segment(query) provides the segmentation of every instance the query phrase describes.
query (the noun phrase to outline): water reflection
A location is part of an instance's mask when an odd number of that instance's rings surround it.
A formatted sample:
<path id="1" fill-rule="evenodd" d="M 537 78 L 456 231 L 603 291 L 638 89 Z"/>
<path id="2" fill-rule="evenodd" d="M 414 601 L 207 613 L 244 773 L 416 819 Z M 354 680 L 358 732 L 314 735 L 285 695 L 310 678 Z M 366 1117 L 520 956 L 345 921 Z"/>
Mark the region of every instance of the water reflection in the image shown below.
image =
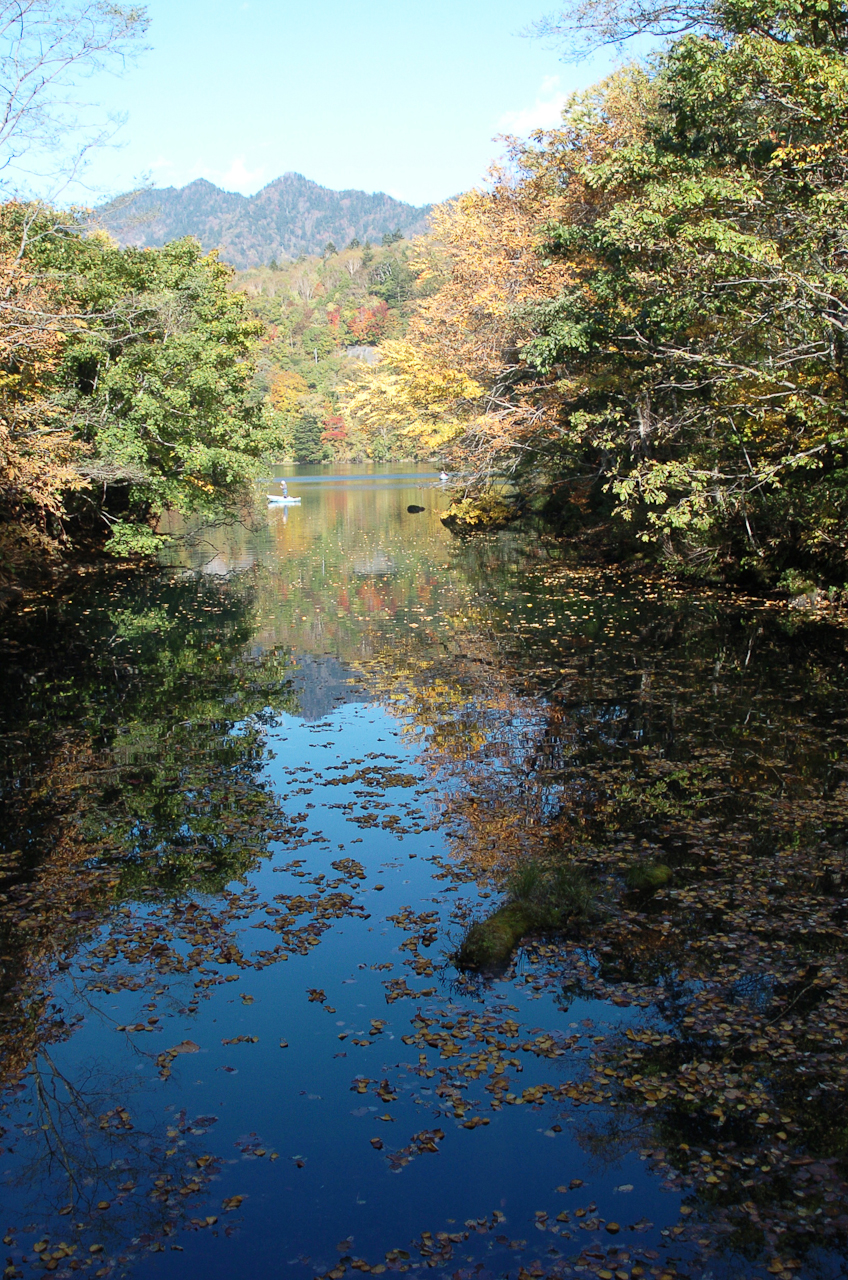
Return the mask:
<path id="1" fill-rule="evenodd" d="M 565 570 L 536 534 L 454 542 L 437 520 L 446 499 L 428 472 L 329 475 L 312 469 L 285 476 L 302 503 L 194 544 L 165 574 L 85 579 L 10 623 L 3 637 L 2 1046 L 6 1101 L 0 1174 L 11 1275 L 34 1271 L 228 1275 L 289 1268 L 294 1276 L 439 1267 L 449 1275 L 841 1275 L 844 1261 L 846 1137 L 834 1121 L 843 1105 L 847 701 L 844 632 L 756 605 Z M 506 975 L 492 979 L 458 971 L 451 958 L 470 921 L 490 916 L 512 871 L 527 863 L 577 865 L 593 891 L 593 913 L 558 936 L 527 935 Z M 657 890 L 643 880 L 658 865 L 669 871 Z"/>

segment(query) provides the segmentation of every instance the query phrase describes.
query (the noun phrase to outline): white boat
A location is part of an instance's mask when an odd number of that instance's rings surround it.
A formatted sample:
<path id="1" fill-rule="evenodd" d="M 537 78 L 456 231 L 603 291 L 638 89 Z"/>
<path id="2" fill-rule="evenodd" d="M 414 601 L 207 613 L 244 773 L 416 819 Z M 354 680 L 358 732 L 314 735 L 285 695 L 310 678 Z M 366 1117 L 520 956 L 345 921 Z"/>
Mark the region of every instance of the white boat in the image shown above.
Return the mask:
<path id="1" fill-rule="evenodd" d="M 296 505 L 301 503 L 301 497 L 283 496 L 268 494 L 267 498 L 269 505 Z"/>

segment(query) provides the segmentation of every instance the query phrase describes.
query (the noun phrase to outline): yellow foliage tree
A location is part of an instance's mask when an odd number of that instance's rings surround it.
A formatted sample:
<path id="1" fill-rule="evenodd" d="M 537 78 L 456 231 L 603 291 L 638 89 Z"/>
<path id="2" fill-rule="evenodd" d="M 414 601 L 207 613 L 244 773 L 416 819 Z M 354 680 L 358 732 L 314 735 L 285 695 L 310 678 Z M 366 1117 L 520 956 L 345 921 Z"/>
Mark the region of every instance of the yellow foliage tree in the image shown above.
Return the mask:
<path id="1" fill-rule="evenodd" d="M 308 393 L 309 389 L 308 385 L 304 378 L 295 371 L 286 370 L 276 372 L 272 381 L 269 394 L 272 406 L 277 412 L 288 415 L 296 412 L 299 406 L 300 397 Z"/>
<path id="2" fill-rule="evenodd" d="M 440 359 L 440 353 L 425 344 L 406 339 L 386 341 L 380 349 L 381 359 L 377 366 L 364 366 L 358 376 L 358 384 L 347 405 L 347 411 L 367 442 L 387 431 L 413 439 L 429 449 L 438 449 L 449 443 L 467 424 L 466 408 L 474 405 L 484 393 L 484 387 L 464 371 Z"/>
<path id="3" fill-rule="evenodd" d="M 436 295 L 421 302 L 406 339 L 382 344 L 380 364 L 360 375 L 347 407 L 366 437 L 389 422 L 402 423 L 404 432 L 434 449 L 450 446 L 455 463 L 475 480 L 484 480 L 498 469 L 508 451 L 518 458 L 524 445 L 544 448 L 545 435 L 559 435 L 560 388 L 556 376 L 530 377 L 520 350 L 538 336 L 538 308 L 589 274 L 589 263 L 548 257 L 540 250 L 547 224 L 575 222 L 596 215 L 606 196 L 593 190 L 584 176 L 587 159 L 600 163 L 640 137 L 651 86 L 644 73 L 629 67 L 568 104 L 561 129 L 536 133 L 531 144 L 507 138 L 507 163 L 492 170 L 489 189 L 472 191 L 435 209 L 432 225 L 446 265 L 446 284 Z"/>

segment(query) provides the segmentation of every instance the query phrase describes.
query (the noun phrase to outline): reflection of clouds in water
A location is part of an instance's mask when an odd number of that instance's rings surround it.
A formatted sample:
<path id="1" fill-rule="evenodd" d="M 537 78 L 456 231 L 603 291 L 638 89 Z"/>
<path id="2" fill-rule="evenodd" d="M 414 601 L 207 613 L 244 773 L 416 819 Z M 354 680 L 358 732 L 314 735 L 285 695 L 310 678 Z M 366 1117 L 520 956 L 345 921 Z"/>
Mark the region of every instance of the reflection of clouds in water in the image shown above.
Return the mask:
<path id="1" fill-rule="evenodd" d="M 388 554 L 382 551 L 376 551 L 370 556 L 355 558 L 353 562 L 354 572 L 359 576 L 376 576 L 389 575 L 395 573 L 396 569 L 395 563 Z"/>

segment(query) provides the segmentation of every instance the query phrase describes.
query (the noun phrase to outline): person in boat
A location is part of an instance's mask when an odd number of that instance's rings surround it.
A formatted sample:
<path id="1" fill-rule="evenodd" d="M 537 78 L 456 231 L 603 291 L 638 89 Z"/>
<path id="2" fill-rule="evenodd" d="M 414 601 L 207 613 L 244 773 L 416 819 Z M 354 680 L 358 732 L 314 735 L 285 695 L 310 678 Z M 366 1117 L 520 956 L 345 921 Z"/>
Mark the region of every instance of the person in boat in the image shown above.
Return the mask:
<path id="1" fill-rule="evenodd" d="M 287 482 L 284 480 L 281 481 L 282 495 L 284 498 L 288 497 Z"/>

